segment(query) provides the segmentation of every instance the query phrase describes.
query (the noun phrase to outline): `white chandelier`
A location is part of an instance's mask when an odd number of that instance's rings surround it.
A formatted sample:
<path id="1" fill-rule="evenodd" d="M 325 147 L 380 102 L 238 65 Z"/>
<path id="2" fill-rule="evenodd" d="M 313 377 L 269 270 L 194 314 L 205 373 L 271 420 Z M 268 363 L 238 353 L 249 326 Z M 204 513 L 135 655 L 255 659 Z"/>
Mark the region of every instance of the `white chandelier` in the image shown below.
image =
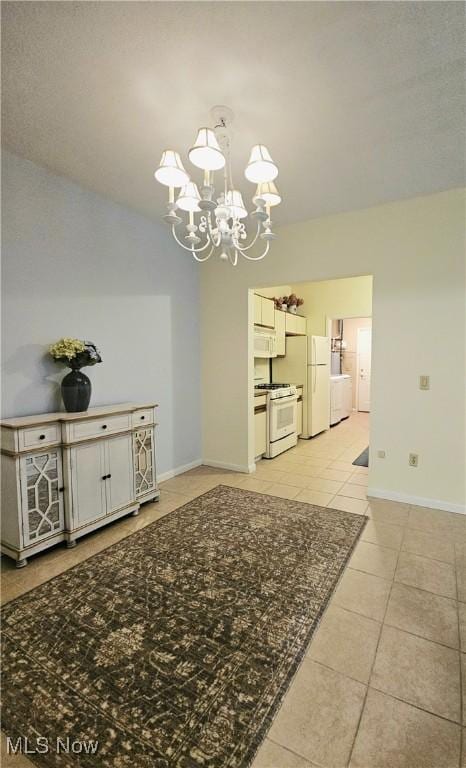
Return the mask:
<path id="1" fill-rule="evenodd" d="M 164 218 L 171 226 L 173 236 L 179 245 L 190 252 L 199 263 L 205 261 L 217 250 L 221 253 L 219 258 L 236 266 L 240 255 L 251 261 L 263 260 L 269 249 L 271 240 L 275 239 L 270 218 L 270 209 L 282 201 L 274 182 L 279 172 L 265 145 L 257 145 L 252 148 L 245 174 L 247 180 L 257 185 L 253 199 L 255 209 L 249 214 L 243 202 L 241 192 L 234 188 L 231 169 L 231 134 L 229 128 L 234 114 L 226 107 L 214 107 L 211 113 L 216 127 L 199 129 L 196 141 L 188 153 L 189 159 L 193 165 L 204 171 L 203 184 L 199 192 L 197 184 L 191 180 L 182 163 L 179 153 L 173 150 L 165 150 L 155 174 L 156 180 L 169 188 L 168 210 Z M 256 231 L 248 245 L 246 241 L 248 236 L 244 221 L 248 215 L 256 221 Z M 215 198 L 214 172 L 223 169 L 222 192 Z M 260 239 L 266 244 L 259 256 L 248 253 Z M 188 213 L 187 223 L 178 215 L 178 211 Z M 175 188 L 181 189 L 175 201 Z"/>

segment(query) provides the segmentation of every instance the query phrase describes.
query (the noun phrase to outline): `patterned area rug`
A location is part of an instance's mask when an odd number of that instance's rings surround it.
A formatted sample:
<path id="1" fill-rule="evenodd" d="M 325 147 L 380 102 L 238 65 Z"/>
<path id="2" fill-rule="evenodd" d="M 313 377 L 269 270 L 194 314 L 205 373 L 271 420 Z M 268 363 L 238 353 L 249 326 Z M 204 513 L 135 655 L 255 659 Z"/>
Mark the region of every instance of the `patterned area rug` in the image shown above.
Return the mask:
<path id="1" fill-rule="evenodd" d="M 36 765 L 114 768 L 247 768 L 267 731 L 310 640 L 317 623 L 366 522 L 366 517 L 219 485 L 179 509 L 6 605 L 3 612 L 3 728 L 11 738 L 29 737 L 29 748 L 35 748 L 39 736 L 47 738 L 48 752 L 27 755 Z M 79 742 L 99 741 L 96 754 L 87 754 Z"/>

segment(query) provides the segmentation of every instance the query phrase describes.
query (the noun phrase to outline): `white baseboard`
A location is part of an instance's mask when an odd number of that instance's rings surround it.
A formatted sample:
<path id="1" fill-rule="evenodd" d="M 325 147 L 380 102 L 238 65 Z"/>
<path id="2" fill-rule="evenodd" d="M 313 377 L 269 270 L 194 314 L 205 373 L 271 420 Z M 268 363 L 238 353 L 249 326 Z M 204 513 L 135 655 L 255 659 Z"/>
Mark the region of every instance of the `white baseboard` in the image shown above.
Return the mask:
<path id="1" fill-rule="evenodd" d="M 401 492 L 372 488 L 368 488 L 367 493 L 368 497 L 383 499 L 420 506 L 452 512 L 460 514 L 466 514 L 466 506 L 456 503 L 434 499 L 414 496 Z"/>
<path id="2" fill-rule="evenodd" d="M 202 465 L 239 472 L 246 473 L 250 473 L 255 471 L 255 464 L 249 465 L 251 466 L 246 465 L 232 464 L 218 461 L 214 460 L 205 459 L 202 461 Z"/>
<path id="3" fill-rule="evenodd" d="M 188 464 L 179 466 L 171 470 L 165 472 L 157 476 L 157 481 L 160 482 L 170 479 L 189 470 L 199 466 L 203 463 L 201 459 L 198 459 Z"/>

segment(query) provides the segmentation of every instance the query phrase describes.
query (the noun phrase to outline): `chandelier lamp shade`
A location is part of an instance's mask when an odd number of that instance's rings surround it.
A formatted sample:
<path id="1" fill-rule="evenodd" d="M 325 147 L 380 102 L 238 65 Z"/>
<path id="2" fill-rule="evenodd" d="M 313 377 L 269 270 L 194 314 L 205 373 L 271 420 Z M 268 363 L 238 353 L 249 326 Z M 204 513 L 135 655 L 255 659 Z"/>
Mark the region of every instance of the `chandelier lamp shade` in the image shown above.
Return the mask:
<path id="1" fill-rule="evenodd" d="M 254 200 L 257 198 L 262 198 L 271 208 L 281 203 L 281 197 L 278 192 L 277 188 L 273 181 L 259 183 L 258 184 Z"/>
<path id="2" fill-rule="evenodd" d="M 154 175 L 157 181 L 166 186 L 174 188 L 186 185 L 189 181 L 189 176 L 183 166 L 179 153 L 172 150 L 164 150 L 160 163 Z"/>
<path id="3" fill-rule="evenodd" d="M 271 241 L 276 238 L 270 217 L 270 209 L 282 201 L 274 181 L 279 172 L 266 146 L 258 144 L 253 147 L 245 171 L 245 179 L 257 186 L 252 200 L 255 209 L 249 213 L 239 190 L 234 187 L 231 168 L 231 125 L 233 114 L 228 107 L 214 107 L 211 113 L 215 128 L 204 127 L 199 129 L 195 142 L 188 152 L 189 162 L 204 173 L 200 187 L 190 178 L 183 165 L 179 153 L 172 149 L 164 150 L 159 166 L 154 175 L 157 181 L 169 188 L 168 206 L 164 219 L 170 225 L 174 239 L 184 249 L 190 252 L 196 261 L 203 262 L 217 252 L 221 260 L 237 265 L 240 256 L 252 261 L 263 259 L 269 251 Z M 245 221 L 249 218 L 255 231 L 249 239 Z M 180 190 L 175 201 L 175 188 Z M 182 218 L 183 213 L 187 214 L 187 219 Z M 218 183 L 217 191 L 214 182 Z M 216 171 L 219 178 L 215 179 Z"/>
<path id="4" fill-rule="evenodd" d="M 188 155 L 191 162 L 196 167 L 206 171 L 213 171 L 221 169 L 225 166 L 225 158 L 222 153 L 216 137 L 214 131 L 208 128 L 200 128 L 196 141 L 194 145 L 189 151 Z"/>
<path id="5" fill-rule="evenodd" d="M 278 168 L 273 162 L 268 149 L 263 145 L 257 145 L 253 147 L 248 164 L 245 170 L 245 177 L 251 182 L 256 183 L 269 182 L 274 180 L 278 175 Z"/>
<path id="6" fill-rule="evenodd" d="M 200 210 L 199 205 L 200 197 L 197 185 L 193 182 L 188 182 L 181 190 L 176 202 L 178 208 L 187 212 L 199 212 Z"/>

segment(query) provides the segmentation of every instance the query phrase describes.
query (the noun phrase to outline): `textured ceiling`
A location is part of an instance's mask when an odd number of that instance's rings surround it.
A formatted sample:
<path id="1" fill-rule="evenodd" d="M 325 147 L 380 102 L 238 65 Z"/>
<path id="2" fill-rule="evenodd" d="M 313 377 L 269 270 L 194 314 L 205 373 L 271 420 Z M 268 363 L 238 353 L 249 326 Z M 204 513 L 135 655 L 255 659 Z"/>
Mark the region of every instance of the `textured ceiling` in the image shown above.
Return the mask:
<path id="1" fill-rule="evenodd" d="M 266 143 L 280 168 L 278 183 L 284 199 L 275 218 L 280 224 L 456 187 L 464 183 L 464 4 L 455 2 L 244 2 L 3 2 L 3 143 L 13 151 L 117 201 L 157 218 L 164 212 L 165 192 L 152 178 L 162 150 L 170 145 L 179 150 L 190 169 L 186 154 L 198 127 L 207 123 L 211 106 L 225 103 L 235 111 L 233 169 L 236 182 L 248 199 L 254 190 L 242 175 L 252 143 Z"/>

